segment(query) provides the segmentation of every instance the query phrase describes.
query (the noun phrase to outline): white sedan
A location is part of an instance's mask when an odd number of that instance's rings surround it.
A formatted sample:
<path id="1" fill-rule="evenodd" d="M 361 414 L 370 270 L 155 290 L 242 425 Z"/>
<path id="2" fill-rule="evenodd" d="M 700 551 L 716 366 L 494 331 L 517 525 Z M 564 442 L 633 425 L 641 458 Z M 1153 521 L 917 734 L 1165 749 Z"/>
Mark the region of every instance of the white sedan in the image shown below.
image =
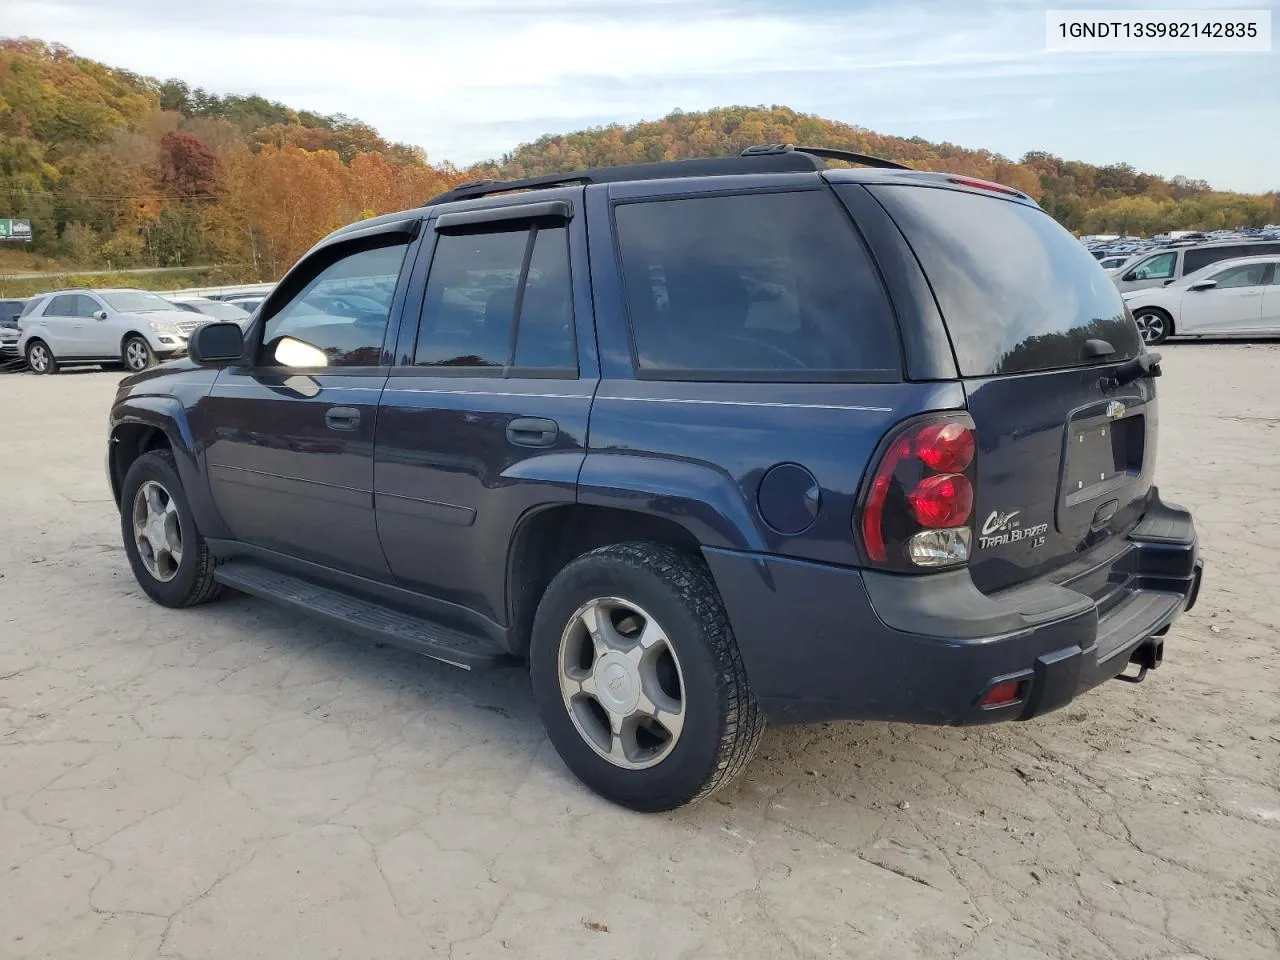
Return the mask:
<path id="1" fill-rule="evenodd" d="M 1217 262 L 1165 286 L 1131 291 L 1121 295 L 1133 314 L 1145 342 L 1150 345 L 1161 343 L 1171 335 L 1210 336 L 1233 334 L 1280 334 L 1280 257 L 1272 255 L 1235 259 Z"/>

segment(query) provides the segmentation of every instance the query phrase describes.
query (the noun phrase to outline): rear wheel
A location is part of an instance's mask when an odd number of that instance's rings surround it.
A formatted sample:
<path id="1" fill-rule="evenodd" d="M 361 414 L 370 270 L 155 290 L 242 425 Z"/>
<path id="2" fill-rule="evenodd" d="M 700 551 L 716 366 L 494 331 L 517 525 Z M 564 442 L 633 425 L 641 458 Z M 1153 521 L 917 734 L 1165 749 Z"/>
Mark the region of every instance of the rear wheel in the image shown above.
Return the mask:
<path id="1" fill-rule="evenodd" d="M 122 357 L 124 365 L 132 372 L 139 372 L 148 368 L 154 363 L 154 355 L 147 341 L 142 337 L 136 334 L 125 338 L 122 349 Z"/>
<path id="2" fill-rule="evenodd" d="M 664 544 L 630 543 L 599 548 L 573 561 L 556 576 L 543 596 L 535 618 L 529 659 L 534 691 L 549 737 L 568 767 L 589 787 L 614 802 L 644 812 L 669 810 L 713 793 L 740 774 L 757 749 L 765 723 L 751 691 L 720 597 L 703 562 Z"/>
<path id="3" fill-rule="evenodd" d="M 53 374 L 58 371 L 58 363 L 48 346 L 41 340 L 32 340 L 27 344 L 26 353 L 27 363 L 32 372 L 40 375 Z"/>
<path id="4" fill-rule="evenodd" d="M 1144 307 L 1135 313 L 1134 317 L 1144 342 L 1149 345 L 1156 345 L 1164 342 L 1173 333 L 1173 322 L 1171 316 L 1166 312 L 1158 308 L 1150 307 Z"/>

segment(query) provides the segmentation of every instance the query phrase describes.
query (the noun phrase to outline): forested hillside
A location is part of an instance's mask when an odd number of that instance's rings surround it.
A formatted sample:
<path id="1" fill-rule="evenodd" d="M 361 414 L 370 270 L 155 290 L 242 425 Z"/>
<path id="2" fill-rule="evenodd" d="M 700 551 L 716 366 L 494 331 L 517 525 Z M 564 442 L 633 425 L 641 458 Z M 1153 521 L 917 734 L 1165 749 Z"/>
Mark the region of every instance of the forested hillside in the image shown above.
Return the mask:
<path id="1" fill-rule="evenodd" d="M 373 128 L 349 117 L 298 111 L 258 96 L 218 96 L 175 80 L 159 81 L 78 57 L 65 48 L 26 39 L 0 41 L 0 217 L 29 217 L 35 238 L 29 250 L 0 249 L 0 266 L 40 266 L 40 256 L 91 269 L 225 263 L 227 279 L 275 278 L 316 239 L 343 223 L 420 203 L 460 180 L 478 176 L 511 177 L 561 171 L 583 166 L 728 154 L 757 143 L 786 142 L 840 147 L 895 159 L 923 169 L 943 169 L 1009 183 L 1035 196 L 1050 213 L 1076 232 L 1154 233 L 1161 230 L 1248 226 L 1280 221 L 1280 195 L 1250 196 L 1212 191 L 1204 181 L 1149 176 L 1124 165 L 1099 167 L 1033 152 L 1016 161 L 985 151 L 892 137 L 780 107 L 726 107 L 702 113 L 674 113 L 662 120 L 544 137 L 491 163 L 460 171 L 445 163 L 432 165 L 420 147 L 386 142 Z"/>

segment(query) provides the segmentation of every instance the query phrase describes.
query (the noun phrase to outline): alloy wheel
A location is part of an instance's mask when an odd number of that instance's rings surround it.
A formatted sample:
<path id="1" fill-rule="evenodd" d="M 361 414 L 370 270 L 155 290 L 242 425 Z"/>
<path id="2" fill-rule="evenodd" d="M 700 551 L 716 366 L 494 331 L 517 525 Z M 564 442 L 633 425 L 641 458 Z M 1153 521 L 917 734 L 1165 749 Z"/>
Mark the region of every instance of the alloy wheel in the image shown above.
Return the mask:
<path id="1" fill-rule="evenodd" d="M 42 344 L 33 344 L 28 352 L 28 362 L 34 372 L 43 373 L 48 369 L 49 363 L 49 355 L 46 349 Z"/>
<path id="2" fill-rule="evenodd" d="M 598 598 L 583 605 L 571 617 L 561 637 L 558 660 L 562 699 L 580 736 L 601 757 L 622 769 L 637 770 L 655 766 L 669 755 L 679 739 L 685 722 L 685 691 L 679 660 L 666 632 L 652 616 L 632 602 L 617 598 Z"/>
<path id="3" fill-rule="evenodd" d="M 165 488 L 156 481 L 147 481 L 138 488 L 133 501 L 132 512 L 134 539 L 140 557 L 149 574 L 160 582 L 168 582 L 176 576 L 183 556 L 182 529 L 175 501 Z"/>
<path id="4" fill-rule="evenodd" d="M 1159 314 L 1147 312 L 1137 314 L 1135 320 L 1144 342 L 1149 343 L 1159 342 L 1165 336 L 1165 318 Z"/>
<path id="5" fill-rule="evenodd" d="M 147 368 L 149 361 L 149 353 L 146 345 L 142 340 L 134 339 L 127 344 L 125 350 L 125 362 L 131 371 L 138 372 Z"/>

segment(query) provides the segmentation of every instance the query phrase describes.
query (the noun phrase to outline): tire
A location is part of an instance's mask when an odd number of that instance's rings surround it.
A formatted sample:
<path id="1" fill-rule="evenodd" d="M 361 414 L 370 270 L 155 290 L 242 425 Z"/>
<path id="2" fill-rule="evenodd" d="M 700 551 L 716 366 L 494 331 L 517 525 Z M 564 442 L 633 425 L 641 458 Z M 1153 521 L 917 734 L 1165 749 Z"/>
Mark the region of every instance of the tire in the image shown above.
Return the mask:
<path id="1" fill-rule="evenodd" d="M 59 368 L 57 360 L 52 351 L 42 340 L 33 339 L 27 343 L 26 352 L 26 360 L 28 368 L 37 375 L 49 375 L 57 373 Z"/>
<path id="2" fill-rule="evenodd" d="M 534 695 L 548 736 L 570 770 L 591 789 L 615 803 L 642 812 L 664 812 L 704 798 L 733 781 L 756 753 L 765 723 L 752 691 L 720 597 L 705 563 L 668 545 L 649 543 L 626 543 L 599 548 L 574 560 L 556 575 L 541 599 L 534 620 L 530 650 L 530 669 Z M 624 698 L 639 688 L 649 703 L 664 706 L 647 717 L 637 713 L 621 722 L 623 733 L 619 735 L 603 705 L 620 689 Z M 630 655 L 595 643 L 584 623 L 597 611 L 604 617 L 600 633 L 632 645 Z M 642 646 L 636 639 L 651 635 L 657 640 L 641 657 L 658 656 L 626 678 L 620 664 Z M 567 693 L 583 675 L 598 694 Z M 636 749 L 628 753 L 623 741 Z"/>
<path id="3" fill-rule="evenodd" d="M 144 337 L 136 334 L 131 334 L 125 338 L 122 344 L 122 362 L 126 369 L 134 373 L 144 371 L 155 363 L 155 356 L 150 346 Z"/>
<path id="4" fill-rule="evenodd" d="M 1153 307 L 1143 307 L 1134 312 L 1134 316 L 1144 343 L 1149 346 L 1154 346 L 1165 342 L 1173 333 L 1173 321 L 1171 315 L 1159 308 Z"/>
<path id="5" fill-rule="evenodd" d="M 126 554 L 139 585 L 156 602 L 166 607 L 181 608 L 209 602 L 219 596 L 222 587 L 214 579 L 215 560 L 197 526 L 178 474 L 173 454 L 167 450 L 154 450 L 140 456 L 128 470 L 122 487 L 120 510 L 122 535 Z M 163 495 L 161 504 L 172 504 L 181 551 L 176 563 L 163 561 L 163 553 L 154 549 L 149 540 L 146 548 L 141 545 L 146 536 L 135 532 L 135 519 L 140 491 L 153 491 L 157 486 Z M 150 562 L 144 554 L 144 548 L 151 551 Z M 171 529 L 167 522 L 164 526 L 166 533 Z M 155 527 L 149 530 L 154 535 L 159 528 Z"/>

